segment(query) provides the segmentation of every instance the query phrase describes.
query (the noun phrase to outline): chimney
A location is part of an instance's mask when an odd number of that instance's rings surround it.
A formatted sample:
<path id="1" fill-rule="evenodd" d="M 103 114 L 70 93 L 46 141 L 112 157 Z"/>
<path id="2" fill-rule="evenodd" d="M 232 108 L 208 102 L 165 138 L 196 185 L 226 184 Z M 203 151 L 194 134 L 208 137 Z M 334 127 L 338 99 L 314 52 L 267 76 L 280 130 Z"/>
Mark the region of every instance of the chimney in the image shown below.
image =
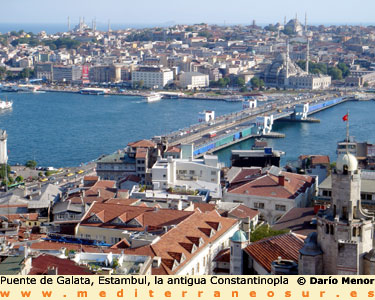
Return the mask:
<path id="1" fill-rule="evenodd" d="M 278 183 L 280 186 L 284 186 L 285 184 L 285 176 L 281 175 L 279 175 L 278 178 Z"/>

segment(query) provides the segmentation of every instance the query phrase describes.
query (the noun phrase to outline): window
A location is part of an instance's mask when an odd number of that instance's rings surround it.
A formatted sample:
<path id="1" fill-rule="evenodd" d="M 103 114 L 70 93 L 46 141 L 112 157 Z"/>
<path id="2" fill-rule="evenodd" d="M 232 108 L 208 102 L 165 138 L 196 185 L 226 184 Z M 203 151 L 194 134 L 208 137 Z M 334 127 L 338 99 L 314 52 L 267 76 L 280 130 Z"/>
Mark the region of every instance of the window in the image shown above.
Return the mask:
<path id="1" fill-rule="evenodd" d="M 281 211 L 286 211 L 286 206 L 284 205 L 277 205 L 276 203 L 275 208 L 276 210 Z"/>
<path id="2" fill-rule="evenodd" d="M 264 203 L 256 202 L 254 204 L 254 208 L 260 209 L 264 209 Z"/>
<path id="3" fill-rule="evenodd" d="M 199 261 L 197 264 L 196 271 L 197 269 L 197 274 L 199 274 Z"/>
<path id="4" fill-rule="evenodd" d="M 194 170 L 190 170 L 189 173 L 190 175 L 194 175 L 195 173 L 195 171 Z"/>
<path id="5" fill-rule="evenodd" d="M 203 257 L 203 268 L 205 266 L 206 262 L 206 257 Z"/>
<path id="6" fill-rule="evenodd" d="M 211 175 L 216 176 L 217 172 L 216 174 L 216 171 L 211 171 Z"/>

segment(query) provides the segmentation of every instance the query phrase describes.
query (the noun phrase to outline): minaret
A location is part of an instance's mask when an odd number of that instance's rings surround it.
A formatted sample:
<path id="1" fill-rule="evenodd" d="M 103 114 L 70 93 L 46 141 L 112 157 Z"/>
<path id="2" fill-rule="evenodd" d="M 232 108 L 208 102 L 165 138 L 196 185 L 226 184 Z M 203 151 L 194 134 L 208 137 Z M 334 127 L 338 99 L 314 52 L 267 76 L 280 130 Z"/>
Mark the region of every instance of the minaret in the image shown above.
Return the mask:
<path id="1" fill-rule="evenodd" d="M 70 18 L 68 15 L 68 32 L 70 32 Z"/>
<path id="2" fill-rule="evenodd" d="M 285 30 L 286 20 L 286 16 L 284 16 L 284 28 Z"/>
<path id="3" fill-rule="evenodd" d="M 307 47 L 306 52 L 307 50 L 306 55 L 306 73 L 309 74 L 309 49 L 310 51 L 309 46 L 309 38 L 307 38 Z"/>
<path id="4" fill-rule="evenodd" d="M 111 26 L 110 19 L 108 19 L 108 32 L 112 31 L 111 30 Z"/>
<path id="5" fill-rule="evenodd" d="M 8 159 L 7 152 L 7 135 L 5 130 L 1 130 L 0 128 L 0 165 L 4 165 L 5 167 L 5 178 L 7 178 L 7 163 Z M 5 185 L 5 190 L 7 193 L 7 185 Z"/>
<path id="6" fill-rule="evenodd" d="M 286 52 L 286 75 L 284 83 L 285 86 L 288 86 L 289 84 L 289 79 L 288 81 L 289 75 L 289 50 L 290 52 L 289 47 L 289 39 L 287 39 Z"/>
<path id="7" fill-rule="evenodd" d="M 307 13 L 305 13 L 305 28 L 304 29 L 306 35 L 307 33 Z"/>

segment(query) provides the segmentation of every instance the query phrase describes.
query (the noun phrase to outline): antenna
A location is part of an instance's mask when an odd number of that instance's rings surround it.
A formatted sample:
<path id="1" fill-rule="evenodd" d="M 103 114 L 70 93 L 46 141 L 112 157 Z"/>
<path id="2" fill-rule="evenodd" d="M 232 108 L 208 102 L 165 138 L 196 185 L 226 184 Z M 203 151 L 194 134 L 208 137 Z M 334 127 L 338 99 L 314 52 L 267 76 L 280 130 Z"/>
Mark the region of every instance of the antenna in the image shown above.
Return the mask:
<path id="1" fill-rule="evenodd" d="M 348 155 L 349 151 L 348 149 L 349 137 L 349 109 L 347 112 L 347 117 L 346 132 L 346 142 L 347 140 L 346 147 L 346 151 Z"/>

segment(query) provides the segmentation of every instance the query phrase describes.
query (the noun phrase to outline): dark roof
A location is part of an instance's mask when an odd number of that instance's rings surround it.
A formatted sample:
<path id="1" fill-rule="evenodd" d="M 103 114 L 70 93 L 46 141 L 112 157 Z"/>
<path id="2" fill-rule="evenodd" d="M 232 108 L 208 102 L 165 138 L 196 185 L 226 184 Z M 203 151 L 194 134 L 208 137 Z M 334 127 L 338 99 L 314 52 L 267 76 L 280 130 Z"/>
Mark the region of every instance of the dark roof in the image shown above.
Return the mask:
<path id="1" fill-rule="evenodd" d="M 0 274 L 3 275 L 19 275 L 22 269 L 24 258 L 23 254 L 19 256 L 13 256 L 15 257 L 10 256 L 4 259 L 0 264 Z"/>
<path id="2" fill-rule="evenodd" d="M 316 225 L 311 224 L 312 220 L 316 215 L 312 206 L 307 208 L 292 208 L 287 212 L 277 221 L 275 225 L 272 226 L 273 229 L 278 230 L 288 229 L 292 231 L 297 234 L 305 235 L 306 236 L 313 232 L 316 232 Z"/>

